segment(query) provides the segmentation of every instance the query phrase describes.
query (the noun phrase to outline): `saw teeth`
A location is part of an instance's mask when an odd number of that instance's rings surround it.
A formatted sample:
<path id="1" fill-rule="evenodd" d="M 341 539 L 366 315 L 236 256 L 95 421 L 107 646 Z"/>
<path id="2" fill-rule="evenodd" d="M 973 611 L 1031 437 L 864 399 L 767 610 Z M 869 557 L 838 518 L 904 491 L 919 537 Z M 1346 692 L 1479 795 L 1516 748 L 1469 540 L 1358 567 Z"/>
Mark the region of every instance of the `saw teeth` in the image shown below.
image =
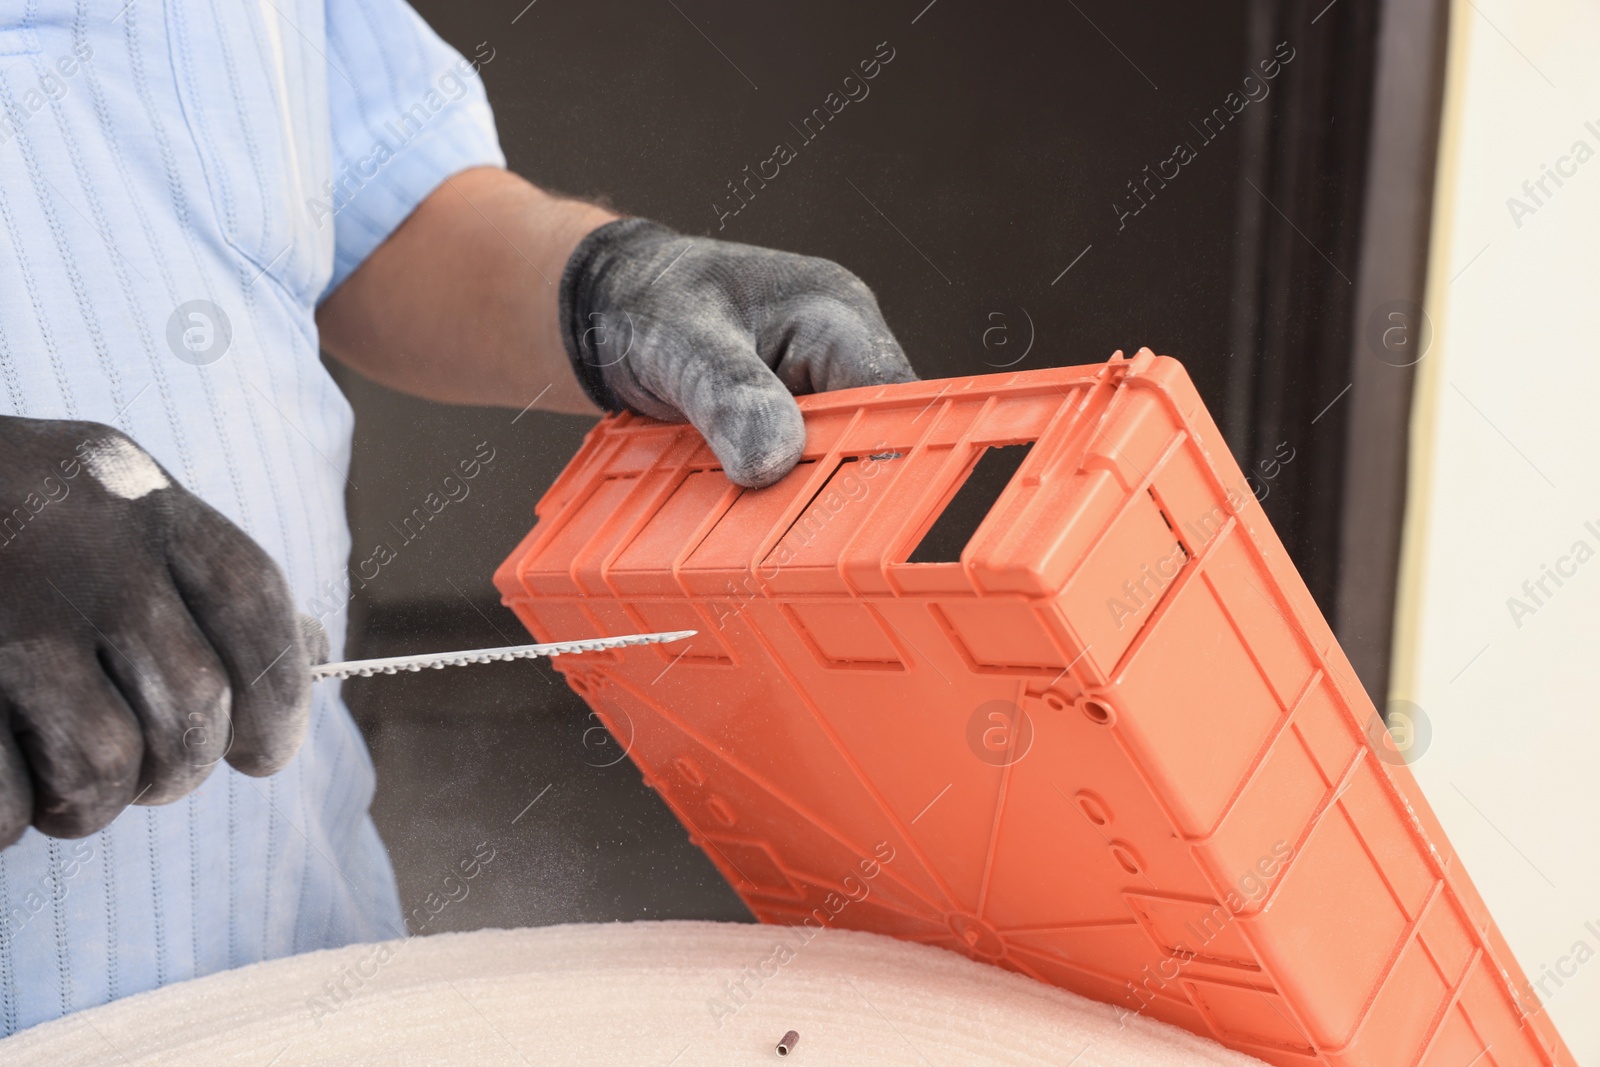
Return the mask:
<path id="1" fill-rule="evenodd" d="M 434 657 L 394 657 L 393 660 L 415 660 L 415 662 L 351 661 L 347 663 L 314 665 L 312 669 L 313 680 L 328 678 L 370 677 L 376 674 L 416 673 L 425 668 L 438 670 L 445 667 L 561 656 L 680 640 L 694 636 L 694 631 L 672 631 L 663 633 L 628 635 L 616 638 L 587 639 L 530 646 L 440 654 Z"/>

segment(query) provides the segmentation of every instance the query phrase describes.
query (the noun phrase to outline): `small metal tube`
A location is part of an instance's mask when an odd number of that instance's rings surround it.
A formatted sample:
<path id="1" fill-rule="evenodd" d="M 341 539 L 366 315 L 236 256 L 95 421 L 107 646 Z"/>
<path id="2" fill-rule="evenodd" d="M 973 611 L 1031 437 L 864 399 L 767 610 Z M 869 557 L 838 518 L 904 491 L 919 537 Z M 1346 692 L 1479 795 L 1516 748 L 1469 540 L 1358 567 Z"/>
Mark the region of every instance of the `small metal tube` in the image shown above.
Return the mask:
<path id="1" fill-rule="evenodd" d="M 784 1034 L 776 1046 L 776 1053 L 780 1056 L 787 1056 L 795 1047 L 799 1039 L 798 1031 L 790 1030 Z"/>

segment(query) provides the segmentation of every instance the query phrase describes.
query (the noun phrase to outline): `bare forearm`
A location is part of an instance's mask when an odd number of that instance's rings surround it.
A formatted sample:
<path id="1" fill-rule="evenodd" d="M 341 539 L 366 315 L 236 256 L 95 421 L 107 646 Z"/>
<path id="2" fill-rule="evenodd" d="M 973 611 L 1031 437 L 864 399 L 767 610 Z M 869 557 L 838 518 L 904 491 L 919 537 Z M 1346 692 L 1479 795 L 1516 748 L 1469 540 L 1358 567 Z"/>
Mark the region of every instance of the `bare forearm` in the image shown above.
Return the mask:
<path id="1" fill-rule="evenodd" d="M 571 371 L 560 332 L 557 296 L 561 273 L 573 249 L 588 232 L 617 216 L 597 206 L 550 196 L 518 176 L 497 168 L 476 168 L 447 179 L 324 303 L 316 315 L 323 345 L 334 357 L 387 386 L 427 398 L 449 402 L 522 407 L 537 399 L 540 408 L 577 413 L 596 413 Z"/>

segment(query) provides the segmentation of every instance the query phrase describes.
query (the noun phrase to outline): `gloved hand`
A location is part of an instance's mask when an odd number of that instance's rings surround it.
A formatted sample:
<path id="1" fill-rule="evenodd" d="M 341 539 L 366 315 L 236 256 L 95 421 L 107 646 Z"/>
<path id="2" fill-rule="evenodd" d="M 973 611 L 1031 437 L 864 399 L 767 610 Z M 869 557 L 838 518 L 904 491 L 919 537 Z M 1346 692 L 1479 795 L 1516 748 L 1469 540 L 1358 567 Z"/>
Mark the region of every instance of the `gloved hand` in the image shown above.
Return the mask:
<path id="1" fill-rule="evenodd" d="M 860 279 L 832 261 L 706 238 L 688 237 L 642 219 L 624 219 L 605 224 L 583 238 L 566 265 L 559 288 L 563 335 L 576 372 L 590 398 L 607 411 L 626 409 L 655 418 L 690 422 L 704 435 L 730 479 L 744 486 L 761 487 L 778 480 L 797 463 L 804 441 L 804 423 L 790 395 L 915 380 L 915 375 L 883 318 L 872 293 Z"/>
<path id="2" fill-rule="evenodd" d="M 285 580 L 265 552 L 227 519 L 173 481 L 150 456 L 119 431 L 96 423 L 0 418 L 0 775 L 0 848 L 16 840 L 30 823 L 51 837 L 81 837 L 102 828 L 130 803 L 163 804 L 189 793 L 222 758 L 244 773 L 262 777 L 284 767 L 302 740 L 310 711 L 309 655 Z"/>

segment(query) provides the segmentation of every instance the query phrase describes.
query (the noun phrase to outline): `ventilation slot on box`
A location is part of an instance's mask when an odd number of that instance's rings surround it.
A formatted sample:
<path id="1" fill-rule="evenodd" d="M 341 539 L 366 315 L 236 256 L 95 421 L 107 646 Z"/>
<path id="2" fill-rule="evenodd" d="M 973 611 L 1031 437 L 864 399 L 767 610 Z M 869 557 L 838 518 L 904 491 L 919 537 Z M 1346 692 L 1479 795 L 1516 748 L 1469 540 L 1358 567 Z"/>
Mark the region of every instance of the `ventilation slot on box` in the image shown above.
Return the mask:
<path id="1" fill-rule="evenodd" d="M 906 561 L 912 563 L 938 563 L 959 562 L 960 555 L 1017 471 L 1033 446 L 1033 441 L 1014 445 L 986 447 L 965 480 Z"/>

